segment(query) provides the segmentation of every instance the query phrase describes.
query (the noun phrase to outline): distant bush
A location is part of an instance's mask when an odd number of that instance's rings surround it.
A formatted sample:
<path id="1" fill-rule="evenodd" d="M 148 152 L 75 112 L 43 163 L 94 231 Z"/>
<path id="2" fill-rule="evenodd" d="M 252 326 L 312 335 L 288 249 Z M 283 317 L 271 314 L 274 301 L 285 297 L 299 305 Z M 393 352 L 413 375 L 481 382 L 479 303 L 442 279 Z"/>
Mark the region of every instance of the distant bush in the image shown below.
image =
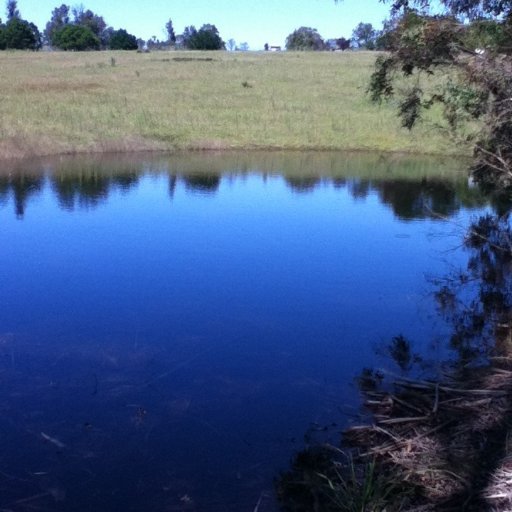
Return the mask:
<path id="1" fill-rule="evenodd" d="M 41 36 L 39 30 L 34 24 L 22 19 L 16 17 L 9 20 L 0 30 L 0 49 L 6 49 L 37 50 L 41 48 Z"/>
<path id="2" fill-rule="evenodd" d="M 73 50 L 77 51 L 96 50 L 100 49 L 100 38 L 94 34 L 90 28 L 83 26 L 70 24 L 65 26 L 54 33 L 53 45 L 63 50 Z"/>
<path id="3" fill-rule="evenodd" d="M 221 50 L 225 49 L 225 44 L 219 34 L 218 30 L 215 25 L 205 24 L 197 31 L 194 26 L 186 27 L 185 31 L 182 37 L 183 39 L 183 44 L 187 49 L 194 50 Z"/>
<path id="4" fill-rule="evenodd" d="M 138 50 L 137 38 L 133 35 L 129 34 L 126 30 L 122 29 L 118 29 L 120 30 L 113 31 L 110 37 L 109 42 L 109 48 L 113 50 Z"/>
<path id="5" fill-rule="evenodd" d="M 287 36 L 286 45 L 287 50 L 297 51 L 310 50 L 324 50 L 326 45 L 324 41 L 316 29 L 308 27 L 301 27 Z"/>

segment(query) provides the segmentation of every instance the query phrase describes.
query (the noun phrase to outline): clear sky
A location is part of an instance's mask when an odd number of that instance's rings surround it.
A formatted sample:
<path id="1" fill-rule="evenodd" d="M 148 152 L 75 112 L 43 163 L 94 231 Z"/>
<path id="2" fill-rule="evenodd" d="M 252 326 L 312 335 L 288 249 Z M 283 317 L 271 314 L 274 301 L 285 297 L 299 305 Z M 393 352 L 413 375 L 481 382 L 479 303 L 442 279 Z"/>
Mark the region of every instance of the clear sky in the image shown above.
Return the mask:
<path id="1" fill-rule="evenodd" d="M 300 26 L 316 28 L 324 39 L 340 37 L 350 37 L 353 29 L 359 22 L 370 22 L 376 28 L 380 28 L 389 11 L 389 4 L 383 4 L 377 0 L 344 0 L 337 3 L 333 0 L 107 0 L 18 0 L 18 8 L 23 18 L 33 22 L 43 31 L 53 9 L 63 3 L 72 6 L 81 4 L 104 18 L 107 24 L 117 29 L 124 28 L 136 36 L 145 39 L 155 36 L 159 39 L 165 39 L 165 24 L 170 17 L 177 34 L 182 33 L 185 26 L 194 25 L 198 28 L 205 23 L 215 24 L 224 40 L 232 38 L 238 43 L 247 42 L 252 50 L 261 50 L 266 42 L 272 45 L 283 45 L 287 35 Z M 0 17 L 5 20 L 5 9 L 0 13 Z"/>

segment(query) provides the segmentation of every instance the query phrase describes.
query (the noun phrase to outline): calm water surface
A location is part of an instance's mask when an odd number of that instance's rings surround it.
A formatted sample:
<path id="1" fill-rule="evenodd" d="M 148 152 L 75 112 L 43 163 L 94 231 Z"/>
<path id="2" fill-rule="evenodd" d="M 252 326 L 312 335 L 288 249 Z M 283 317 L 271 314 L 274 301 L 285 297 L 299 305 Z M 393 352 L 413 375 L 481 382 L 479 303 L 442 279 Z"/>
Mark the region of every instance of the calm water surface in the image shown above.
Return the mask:
<path id="1" fill-rule="evenodd" d="M 272 481 L 315 432 L 328 425 L 334 443 L 343 427 L 358 417 L 359 403 L 354 378 L 364 367 L 384 364 L 376 348 L 400 333 L 413 340 L 415 349 L 435 360 L 445 354 L 442 324 L 436 317 L 426 275 L 443 274 L 449 266 L 464 265 L 465 255 L 459 248 L 464 225 L 486 204 L 453 164 L 395 159 L 361 155 L 278 153 L 269 155 L 199 155 L 139 159 L 130 156 L 104 160 L 81 159 L 6 165 L 0 171 L 0 509 L 16 511 L 253 511 L 259 502 L 259 512 L 276 510 Z"/>

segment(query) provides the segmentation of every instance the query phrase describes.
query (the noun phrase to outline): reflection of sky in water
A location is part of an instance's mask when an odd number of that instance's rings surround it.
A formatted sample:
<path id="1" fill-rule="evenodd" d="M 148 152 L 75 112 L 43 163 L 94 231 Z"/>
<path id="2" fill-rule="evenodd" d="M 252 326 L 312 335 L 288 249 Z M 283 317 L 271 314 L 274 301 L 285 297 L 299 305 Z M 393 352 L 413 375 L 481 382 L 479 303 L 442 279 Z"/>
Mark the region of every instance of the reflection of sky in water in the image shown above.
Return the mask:
<path id="1" fill-rule="evenodd" d="M 460 242 L 452 224 L 435 220 L 399 221 L 374 189 L 361 199 L 325 181 L 305 192 L 292 191 L 282 177 L 253 175 L 224 177 L 215 193 L 178 179 L 170 194 L 168 175 L 143 176 L 129 191 L 117 186 L 93 207 L 62 210 L 48 181 L 29 199 L 22 220 L 14 216 L 10 199 L 0 211 L 0 349 L 3 386 L 3 459 L 0 476 L 0 507 L 9 508 L 18 500 L 41 494 L 33 503 L 55 510 L 253 510 L 262 492 L 272 495 L 272 477 L 303 444 L 303 435 L 313 422 L 345 424 L 347 417 L 340 410 L 356 412 L 357 398 L 351 380 L 364 367 L 376 363 L 375 345 L 401 333 L 415 341 L 415 348 L 425 350 L 442 327 L 434 320 L 425 274 L 443 274 L 447 258 L 453 266 L 463 262 L 461 252 L 452 251 Z M 67 445 L 63 449 L 40 437 L 41 431 Z M 264 499 L 259 511 L 272 510 L 271 498 Z M 464 225 L 469 214 L 461 209 L 456 220 Z"/>

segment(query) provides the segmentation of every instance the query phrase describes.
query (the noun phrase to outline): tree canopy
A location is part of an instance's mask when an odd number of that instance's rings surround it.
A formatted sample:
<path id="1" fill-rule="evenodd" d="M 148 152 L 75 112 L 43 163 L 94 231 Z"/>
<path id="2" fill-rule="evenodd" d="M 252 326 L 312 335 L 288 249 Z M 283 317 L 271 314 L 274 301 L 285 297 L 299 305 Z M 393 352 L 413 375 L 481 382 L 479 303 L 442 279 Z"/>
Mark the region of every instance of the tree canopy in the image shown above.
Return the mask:
<path id="1" fill-rule="evenodd" d="M 316 29 L 308 27 L 300 27 L 287 36 L 286 45 L 287 50 L 296 51 L 319 50 L 325 49 L 325 45 L 324 41 Z"/>
<path id="2" fill-rule="evenodd" d="M 6 24 L 2 24 L 0 19 L 0 50 L 10 49 L 31 50 L 36 50 L 40 49 L 42 44 L 41 35 L 36 25 L 26 20 L 22 19 L 15 0 L 8 0 L 6 4 L 7 21 Z"/>
<path id="3" fill-rule="evenodd" d="M 182 36 L 182 43 L 185 48 L 192 50 L 221 50 L 225 49 L 225 43 L 221 38 L 215 25 L 209 24 L 205 24 L 198 30 L 193 26 L 186 27 Z"/>
<path id="4" fill-rule="evenodd" d="M 52 12 L 50 21 L 46 25 L 45 32 L 44 30 L 45 40 L 50 44 L 54 44 L 54 37 L 55 33 L 70 23 L 70 19 L 69 14 L 70 9 L 68 5 L 63 4 L 60 6 L 55 8 Z"/>
<path id="5" fill-rule="evenodd" d="M 369 89 L 372 99 L 376 102 L 396 96 L 400 98 L 399 111 L 403 126 L 411 129 L 421 119 L 424 112 L 436 104 L 441 104 L 448 130 L 457 135 L 462 124 L 469 121 L 479 120 L 481 128 L 477 133 L 464 135 L 473 142 L 475 159 L 472 169 L 474 178 L 483 185 L 502 188 L 512 188 L 512 101 L 512 0 L 441 0 L 448 13 L 437 15 L 427 15 L 412 8 L 416 5 L 423 8 L 428 6 L 428 0 L 419 0 L 415 3 L 405 0 L 398 0 L 391 6 L 396 20 L 394 28 L 388 33 L 387 42 L 390 54 L 378 58 Z M 422 75 L 439 74 L 435 90 L 422 87 L 420 79 Z M 406 89 L 396 86 L 397 79 L 403 81 L 403 77 L 410 78 L 411 85 Z M 470 23 L 462 23 L 460 16 L 469 19 Z M 453 69 L 457 71 L 448 73 L 447 69 Z"/>
<path id="6" fill-rule="evenodd" d="M 176 43 L 176 37 L 173 25 L 172 19 L 169 19 L 165 26 L 167 35 L 168 42 L 173 45 Z"/>
<path id="7" fill-rule="evenodd" d="M 126 30 L 120 29 L 112 32 L 109 38 L 109 48 L 113 50 L 137 50 L 138 46 L 137 39 L 134 35 L 129 34 Z"/>
<path id="8" fill-rule="evenodd" d="M 353 31 L 351 40 L 354 45 L 358 48 L 366 49 L 370 50 L 374 50 L 376 46 L 377 32 L 373 27 L 371 23 L 364 23 L 362 22 L 357 25 Z"/>
<path id="9" fill-rule="evenodd" d="M 9 20 L 20 17 L 20 13 L 17 7 L 17 1 L 15 0 L 7 0 L 6 7 L 7 16 L 7 20 Z"/>
<path id="10" fill-rule="evenodd" d="M 65 4 L 61 4 L 52 11 L 52 16 L 45 29 L 45 39 L 51 45 L 61 49 L 77 50 L 87 49 L 96 49 L 108 47 L 108 42 L 113 30 L 108 27 L 102 16 L 96 14 L 82 5 L 72 8 Z M 70 26 L 76 26 L 81 27 L 81 30 L 73 29 L 68 29 L 64 32 L 62 32 L 64 28 Z M 72 21 L 70 17 L 70 11 L 74 17 Z M 99 42 L 99 46 L 95 44 L 96 38 Z M 62 34 L 64 34 L 64 44 L 62 39 Z M 90 38 L 91 33 L 96 37 Z"/>
<path id="11" fill-rule="evenodd" d="M 100 50 L 100 39 L 94 34 L 90 28 L 84 26 L 72 24 L 68 24 L 63 27 L 54 33 L 53 40 L 53 44 L 58 48 L 64 50 L 84 51 L 89 50 Z"/>

